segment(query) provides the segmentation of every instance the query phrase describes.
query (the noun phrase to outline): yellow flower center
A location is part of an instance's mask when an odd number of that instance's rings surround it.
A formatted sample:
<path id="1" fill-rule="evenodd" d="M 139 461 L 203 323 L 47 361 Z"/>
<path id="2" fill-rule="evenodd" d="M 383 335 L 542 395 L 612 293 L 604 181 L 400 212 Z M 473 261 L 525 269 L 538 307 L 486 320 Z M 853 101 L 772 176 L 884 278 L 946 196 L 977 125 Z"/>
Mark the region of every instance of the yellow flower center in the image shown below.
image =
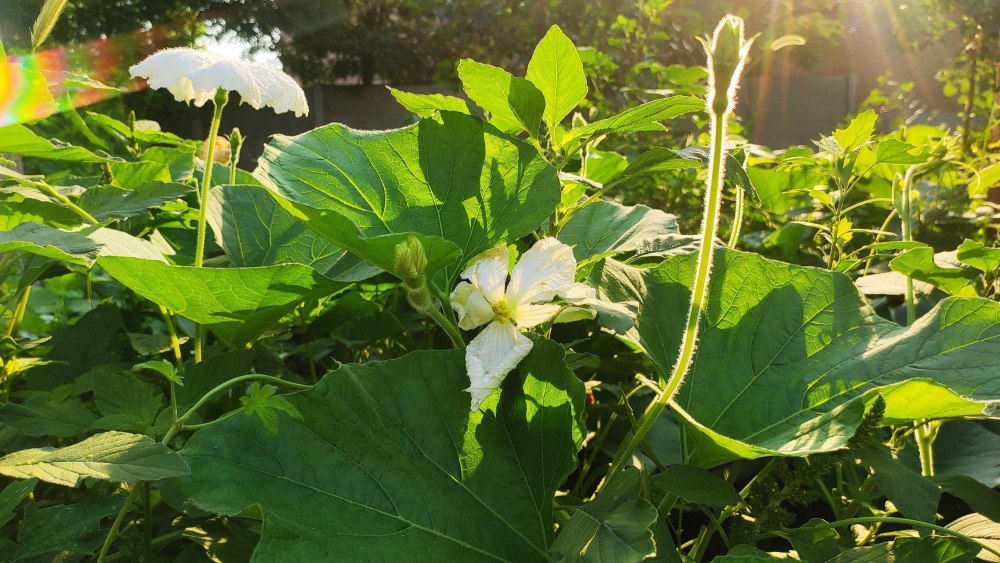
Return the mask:
<path id="1" fill-rule="evenodd" d="M 502 323 L 506 323 L 510 322 L 512 313 L 511 307 L 509 305 L 505 300 L 501 300 L 491 306 L 496 320 Z"/>

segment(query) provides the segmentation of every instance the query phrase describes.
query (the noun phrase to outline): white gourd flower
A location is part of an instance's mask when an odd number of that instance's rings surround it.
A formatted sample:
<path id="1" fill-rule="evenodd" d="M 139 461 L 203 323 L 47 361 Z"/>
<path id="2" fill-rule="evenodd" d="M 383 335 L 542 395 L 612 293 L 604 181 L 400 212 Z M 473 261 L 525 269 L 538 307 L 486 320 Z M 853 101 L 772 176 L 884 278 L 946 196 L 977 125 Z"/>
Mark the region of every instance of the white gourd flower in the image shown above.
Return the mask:
<path id="1" fill-rule="evenodd" d="M 466 367 L 470 380 L 471 407 L 474 411 L 501 383 L 506 375 L 516 367 L 531 351 L 534 343 L 520 332 L 552 320 L 564 309 L 564 305 L 551 302 L 558 297 L 574 304 L 594 300 L 595 291 L 586 285 L 573 282 L 577 264 L 571 247 L 553 238 L 542 238 L 523 254 L 508 276 L 508 248 L 500 246 L 483 253 L 460 275 L 468 281 L 459 282 L 451 296 L 451 304 L 457 315 L 460 329 L 469 330 L 488 324 L 469 344 L 466 350 Z"/>
<path id="2" fill-rule="evenodd" d="M 298 116 L 308 115 L 308 105 L 304 92 L 294 79 L 282 71 L 257 63 L 227 58 L 205 50 L 188 48 L 172 48 L 159 51 L 129 69 L 132 76 L 146 78 L 151 88 L 164 88 L 171 92 L 177 101 L 188 102 L 200 107 L 207 101 L 212 100 L 219 89 L 238 92 L 243 102 L 258 110 L 268 105 L 277 113 L 292 111 Z"/>

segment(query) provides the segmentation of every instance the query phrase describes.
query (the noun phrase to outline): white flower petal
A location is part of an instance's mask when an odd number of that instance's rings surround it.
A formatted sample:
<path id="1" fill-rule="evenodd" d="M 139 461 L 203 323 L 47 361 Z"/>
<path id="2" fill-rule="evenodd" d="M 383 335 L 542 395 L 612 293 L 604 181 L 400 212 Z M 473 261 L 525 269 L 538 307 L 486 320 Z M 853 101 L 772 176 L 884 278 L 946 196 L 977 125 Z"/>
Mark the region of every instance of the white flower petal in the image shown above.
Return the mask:
<path id="1" fill-rule="evenodd" d="M 568 302 L 576 304 L 588 299 L 596 299 L 596 290 L 588 285 L 581 283 L 574 283 L 558 293 L 558 296 Z"/>
<path id="2" fill-rule="evenodd" d="M 457 314 L 459 327 L 465 330 L 471 330 L 493 320 L 494 314 L 492 307 L 481 290 L 471 283 L 462 282 L 457 285 L 450 298 L 452 308 Z"/>
<path id="3" fill-rule="evenodd" d="M 214 97 L 217 86 L 206 89 L 197 89 L 189 78 L 190 74 L 222 59 L 217 55 L 208 51 L 188 48 L 173 48 L 159 51 L 129 69 L 131 76 L 147 78 L 150 87 L 156 89 L 163 88 L 171 92 L 177 101 L 190 102 L 199 107 Z"/>
<path id="4" fill-rule="evenodd" d="M 534 304 L 528 304 L 524 303 L 517 306 L 514 313 L 513 318 L 519 328 L 530 328 L 546 322 L 555 317 L 563 307 L 556 303 Z"/>
<path id="5" fill-rule="evenodd" d="M 512 323 L 492 322 L 471 341 L 466 350 L 466 367 L 471 384 L 468 390 L 472 396 L 471 409 L 476 411 L 481 404 L 502 382 L 505 376 L 517 366 L 528 354 L 533 346 L 532 341 L 520 333 Z"/>
<path id="6" fill-rule="evenodd" d="M 497 303 L 503 298 L 508 272 L 508 264 L 509 256 L 508 249 L 504 244 L 486 251 L 477 256 L 461 275 L 463 278 L 467 279 L 481 290 L 490 303 Z"/>
<path id="7" fill-rule="evenodd" d="M 269 106 L 277 113 L 292 111 L 298 116 L 308 115 L 308 104 L 303 90 L 291 77 L 279 70 L 261 64 L 230 59 L 202 50 L 187 48 L 177 48 L 159 51 L 142 62 L 130 68 L 131 75 L 146 77 L 151 88 L 167 88 L 178 101 L 191 102 L 198 106 L 213 98 L 218 88 L 236 92 L 240 95 L 242 101 L 257 109 Z"/>
<path id="8" fill-rule="evenodd" d="M 571 247 L 553 238 L 545 238 L 540 240 L 522 255 L 513 269 L 507 292 L 507 297 L 511 303 L 524 304 L 550 301 L 573 284 L 577 264 Z"/>

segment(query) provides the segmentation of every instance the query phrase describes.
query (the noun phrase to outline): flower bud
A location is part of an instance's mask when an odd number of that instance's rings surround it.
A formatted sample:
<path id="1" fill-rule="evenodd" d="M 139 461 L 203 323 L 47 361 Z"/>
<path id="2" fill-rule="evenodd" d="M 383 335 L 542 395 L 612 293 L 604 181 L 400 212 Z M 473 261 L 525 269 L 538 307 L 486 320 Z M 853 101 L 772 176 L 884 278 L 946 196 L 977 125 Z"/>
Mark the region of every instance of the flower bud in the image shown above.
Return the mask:
<path id="1" fill-rule="evenodd" d="M 427 266 L 427 257 L 421 242 L 413 236 L 408 236 L 406 240 L 396 245 L 394 259 L 394 273 L 404 281 L 422 277 Z"/>
<path id="2" fill-rule="evenodd" d="M 426 253 L 420 241 L 414 237 L 410 236 L 404 241 L 395 245 L 394 266 L 394 273 L 401 278 L 408 302 L 417 312 L 426 313 L 433 305 L 433 299 L 427 286 L 425 272 L 427 265 Z"/>
<path id="3" fill-rule="evenodd" d="M 705 44 L 708 57 L 710 79 L 711 109 L 716 114 L 728 113 L 731 109 L 737 82 L 753 40 L 747 40 L 744 36 L 744 21 L 737 16 L 727 15 L 719 23 L 710 39 Z"/>

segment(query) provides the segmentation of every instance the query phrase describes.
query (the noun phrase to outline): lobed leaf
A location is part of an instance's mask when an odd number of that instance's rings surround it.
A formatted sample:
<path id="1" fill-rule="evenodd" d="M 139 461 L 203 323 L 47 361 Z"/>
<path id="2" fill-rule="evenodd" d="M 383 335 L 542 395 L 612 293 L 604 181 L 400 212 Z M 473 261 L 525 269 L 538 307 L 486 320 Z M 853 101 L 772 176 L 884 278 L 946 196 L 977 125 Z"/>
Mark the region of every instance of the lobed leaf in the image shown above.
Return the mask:
<path id="1" fill-rule="evenodd" d="M 303 415 L 300 421 L 279 414 L 280 435 L 262 433 L 261 423 L 247 416 L 233 417 L 194 434 L 181 452 L 192 468 L 192 475 L 181 480 L 182 488 L 196 508 L 231 515 L 257 504 L 264 512 L 264 526 L 254 561 L 291 561 L 370 558 L 372 553 L 403 553 L 412 561 L 545 561 L 552 538 L 552 496 L 576 464 L 576 453 L 582 441 L 583 386 L 565 366 L 562 346 L 540 338 L 529 356 L 480 411 L 469 412 L 464 356 L 460 350 L 414 352 L 395 360 L 343 366 L 322 379 L 312 390 L 283 396 Z"/>

